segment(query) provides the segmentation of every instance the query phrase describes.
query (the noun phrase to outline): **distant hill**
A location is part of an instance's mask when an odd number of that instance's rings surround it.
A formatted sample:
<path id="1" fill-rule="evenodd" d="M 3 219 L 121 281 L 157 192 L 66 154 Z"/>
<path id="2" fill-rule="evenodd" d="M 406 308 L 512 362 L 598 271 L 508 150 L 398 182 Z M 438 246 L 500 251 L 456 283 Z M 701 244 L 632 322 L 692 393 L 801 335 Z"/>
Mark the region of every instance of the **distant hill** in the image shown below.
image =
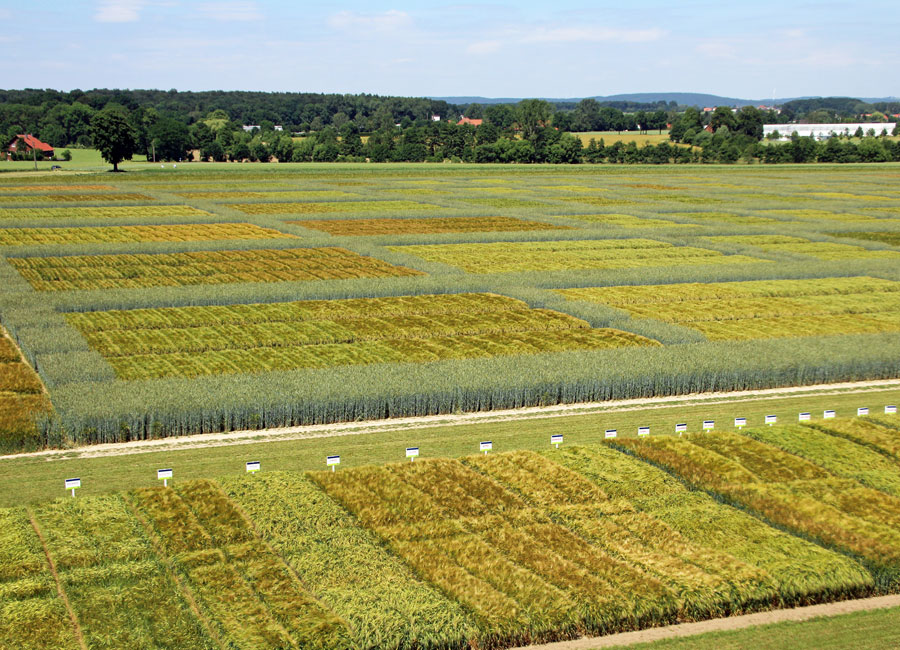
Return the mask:
<path id="1" fill-rule="evenodd" d="M 699 93 L 669 92 L 658 92 L 656 93 L 635 93 L 588 97 L 601 102 L 613 102 L 656 103 L 661 101 L 667 103 L 674 101 L 680 106 L 691 106 L 702 107 L 722 105 L 727 106 L 762 105 L 772 105 L 773 98 L 757 99 L 744 99 Z M 460 96 L 456 97 L 432 97 L 431 99 L 442 100 L 452 104 L 463 105 L 474 103 L 485 104 L 516 103 L 525 98 L 490 98 L 474 96 Z M 544 99 L 552 103 L 576 103 L 586 97 L 566 98 L 553 98 L 545 97 Z M 880 98 L 860 98 L 860 101 L 869 103 L 898 101 L 896 97 L 884 97 Z M 802 99 L 813 99 L 810 96 L 798 97 L 774 98 L 775 105 L 781 105 L 787 102 Z"/>

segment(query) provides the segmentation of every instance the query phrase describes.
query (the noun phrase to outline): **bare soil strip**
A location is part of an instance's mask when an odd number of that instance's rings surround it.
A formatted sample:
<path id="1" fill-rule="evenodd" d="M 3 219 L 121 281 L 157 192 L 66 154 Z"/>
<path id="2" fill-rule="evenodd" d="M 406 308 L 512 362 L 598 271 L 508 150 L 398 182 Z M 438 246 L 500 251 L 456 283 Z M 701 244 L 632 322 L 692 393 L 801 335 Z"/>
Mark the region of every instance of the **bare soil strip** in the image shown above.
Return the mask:
<path id="1" fill-rule="evenodd" d="M 324 438 L 421 428 L 427 428 L 542 418 L 666 408 L 704 404 L 737 403 L 753 401 L 763 398 L 774 399 L 792 398 L 806 394 L 815 396 L 896 389 L 900 384 L 900 379 L 887 379 L 742 391 L 698 393 L 686 395 L 553 405 L 549 406 L 364 421 L 216 433 L 117 443 L 98 444 L 69 449 L 48 450 L 0 456 L 0 461 L 34 457 L 45 457 L 48 461 L 123 455 L 153 452 L 258 443 L 264 441 Z"/>
<path id="2" fill-rule="evenodd" d="M 889 595 L 878 597 L 845 601 L 788 609 L 784 609 L 739 616 L 670 626 L 616 634 L 603 637 L 584 638 L 576 640 L 529 646 L 521 650 L 592 650 L 598 648 L 618 647 L 667 639 L 697 635 L 710 632 L 735 630 L 774 623 L 793 621 L 804 621 L 810 619 L 900 606 L 900 595 Z"/>

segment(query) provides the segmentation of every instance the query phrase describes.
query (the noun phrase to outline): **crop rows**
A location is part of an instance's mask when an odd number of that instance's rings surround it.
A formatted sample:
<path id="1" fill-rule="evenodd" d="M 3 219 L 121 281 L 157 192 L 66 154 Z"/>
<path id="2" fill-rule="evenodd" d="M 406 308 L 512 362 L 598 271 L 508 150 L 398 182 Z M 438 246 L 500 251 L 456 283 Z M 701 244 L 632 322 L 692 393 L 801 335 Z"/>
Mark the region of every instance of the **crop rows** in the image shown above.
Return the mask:
<path id="1" fill-rule="evenodd" d="M 575 220 L 593 224 L 598 224 L 628 228 L 691 228 L 696 226 L 689 224 L 682 224 L 672 221 L 664 219 L 644 218 L 623 214 L 604 214 L 566 215 L 558 215 L 562 218 Z"/>
<path id="2" fill-rule="evenodd" d="M 498 273 L 522 271 L 550 271 L 574 269 L 618 269 L 676 265 L 736 264 L 764 262 L 764 260 L 742 255 L 724 255 L 716 251 L 686 246 L 677 246 L 656 240 L 634 238 L 604 240 L 455 244 L 392 246 L 391 250 L 412 254 L 428 261 L 439 262 L 458 267 L 470 273 Z"/>
<path id="3" fill-rule="evenodd" d="M 371 257 L 366 257 L 342 248 L 321 247 L 316 248 L 204 251 L 187 253 L 8 258 L 8 262 L 38 291 L 62 291 L 78 289 L 132 288 L 249 282 L 309 281 L 327 279 L 390 277 L 421 275 L 419 271 L 392 265 Z"/>
<path id="4" fill-rule="evenodd" d="M 883 588 L 895 589 L 900 582 L 900 498 L 895 496 L 900 475 L 900 465 L 866 447 L 807 429 L 775 427 L 745 431 L 746 435 L 725 432 L 691 435 L 684 438 L 623 439 L 617 445 L 677 475 L 692 485 L 710 492 L 791 531 L 862 559 Z M 897 429 L 885 429 L 882 434 L 897 438 Z"/>
<path id="5" fill-rule="evenodd" d="M 100 184 L 74 184 L 70 185 L 0 185 L 0 192 L 11 192 L 15 193 L 24 192 L 43 192 L 88 191 L 102 191 L 109 190 L 114 191 L 118 189 L 112 185 Z"/>
<path id="6" fill-rule="evenodd" d="M 834 234 L 843 238 L 849 238 L 854 239 L 875 241 L 888 244 L 894 246 L 900 246 L 900 233 L 896 232 L 843 232 Z"/>
<path id="7" fill-rule="evenodd" d="M 209 212 L 185 205 L 140 205 L 136 206 L 106 206 L 59 208 L 55 207 L 27 208 L 11 208 L 0 211 L 0 219 L 41 219 L 45 218 L 62 219 L 124 218 L 131 218 L 140 219 L 164 217 L 181 217 L 212 216 Z"/>
<path id="8" fill-rule="evenodd" d="M 505 232 L 568 229 L 564 227 L 536 221 L 527 221 L 510 217 L 445 217 L 447 218 L 357 219 L 310 220 L 287 222 L 309 228 L 323 231 L 336 236 L 363 236 L 388 235 L 481 232 Z"/>
<path id="9" fill-rule="evenodd" d="M 763 235 L 733 236 L 729 235 L 708 237 L 703 238 L 712 242 L 734 244 L 750 245 L 765 251 L 775 253 L 792 253 L 810 256 L 822 260 L 838 260 L 863 258 L 868 259 L 894 259 L 900 261 L 900 251 L 880 250 L 869 250 L 859 246 L 829 242 L 815 242 L 799 237 L 779 235 Z"/>
<path id="10" fill-rule="evenodd" d="M 32 367 L 23 360 L 19 351 L 4 329 L 0 326 L 0 452 L 11 452 L 22 448 L 32 446 L 38 432 L 35 418 L 50 411 L 50 401 L 38 376 Z"/>
<path id="11" fill-rule="evenodd" d="M 294 200 L 313 201 L 327 199 L 361 198 L 359 194 L 333 190 L 273 191 L 253 191 L 247 190 L 239 191 L 202 191 L 176 192 L 177 195 L 187 199 L 215 200 L 216 202 L 243 199 Z"/>
<path id="12" fill-rule="evenodd" d="M 96 194 L 46 194 L 0 195 L 0 204 L 9 203 L 72 203 L 95 202 L 136 201 L 153 201 L 152 197 L 137 193 L 98 193 Z"/>
<path id="13" fill-rule="evenodd" d="M 69 322 L 81 331 L 91 348 L 101 353 L 122 379 L 238 373 L 394 362 L 422 362 L 577 349 L 597 349 L 657 344 L 645 337 L 610 329 L 591 329 L 587 323 L 566 314 L 543 309 L 530 309 L 523 303 L 493 295 L 456 295 L 299 302 L 276 304 L 136 310 L 137 315 L 124 311 L 68 314 Z"/>
<path id="14" fill-rule="evenodd" d="M 404 200 L 385 200 L 383 201 L 342 201 L 320 202 L 268 202 L 237 204 L 229 204 L 228 207 L 253 215 L 286 214 L 310 214 L 348 212 L 391 212 L 440 210 L 441 206 Z"/>
<path id="15" fill-rule="evenodd" d="M 292 238 L 293 236 L 276 230 L 247 223 L 212 223 L 200 224 L 147 226 L 143 225 L 123 226 L 28 228 L 0 228 L 0 246 L 14 246 L 83 243 L 163 242 L 182 241 L 204 241 L 211 240 Z"/>
<path id="16" fill-rule="evenodd" d="M 625 310 L 634 318 L 656 319 L 692 328 L 703 333 L 709 340 L 739 340 L 799 336 L 815 336 L 860 333 L 900 332 L 900 282 L 864 277 L 845 278 L 730 282 L 710 284 L 687 283 L 683 284 L 567 289 L 558 291 L 569 299 L 597 302 Z"/>

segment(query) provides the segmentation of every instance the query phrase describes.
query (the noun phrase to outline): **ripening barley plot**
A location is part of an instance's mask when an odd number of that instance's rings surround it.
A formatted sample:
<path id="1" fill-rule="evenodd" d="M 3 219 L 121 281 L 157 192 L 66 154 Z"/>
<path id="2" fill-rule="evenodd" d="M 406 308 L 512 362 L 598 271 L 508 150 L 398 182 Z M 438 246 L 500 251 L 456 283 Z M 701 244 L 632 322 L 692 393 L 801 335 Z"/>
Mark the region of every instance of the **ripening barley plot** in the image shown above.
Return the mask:
<path id="1" fill-rule="evenodd" d="M 0 210 L 0 219 L 19 219 L 23 220 L 42 219 L 79 219 L 130 218 L 134 219 L 168 217 L 212 217 L 211 213 L 191 206 L 183 205 L 155 205 L 151 206 L 137 205 L 135 206 L 107 206 L 59 208 L 55 207 L 27 208 L 10 208 Z"/>
<path id="2" fill-rule="evenodd" d="M 238 190 L 234 191 L 215 191 L 205 192 L 201 191 L 185 192 L 175 192 L 179 196 L 188 199 L 212 200 L 216 202 L 225 202 L 231 200 L 250 198 L 257 199 L 282 200 L 310 200 L 360 198 L 360 194 L 346 192 L 326 190 L 319 191 L 315 190 L 293 191 L 243 191 Z"/>
<path id="3" fill-rule="evenodd" d="M 291 221 L 286 222 L 308 228 L 323 231 L 335 236 L 369 236 L 384 235 L 456 233 L 477 232 L 503 232 L 549 230 L 565 230 L 569 227 L 509 217 L 435 217 L 429 218 L 342 219 Z"/>
<path id="4" fill-rule="evenodd" d="M 709 340 L 739 340 L 799 336 L 816 336 L 861 333 L 900 332 L 900 282 L 866 277 L 729 282 L 703 284 L 690 283 L 682 284 L 584 288 L 557 290 L 566 298 L 600 303 L 625 310 L 634 318 L 661 320 L 701 331 Z"/>
<path id="5" fill-rule="evenodd" d="M 21 246 L 82 243 L 168 242 L 187 241 L 207 241 L 224 240 L 294 238 L 293 235 L 248 223 L 200 223 L 194 224 L 75 227 L 21 228 L 0 228 L 0 246 Z"/>
<path id="6" fill-rule="evenodd" d="M 337 247 L 316 248 L 203 251 L 189 253 L 6 258 L 8 262 L 38 291 L 63 291 L 81 289 L 132 288 L 251 282 L 311 281 L 327 279 L 413 276 L 423 272 L 393 265 Z"/>
<path id="7" fill-rule="evenodd" d="M 101 184 L 73 184 L 71 185 L 0 185 L 0 192 L 9 192 L 13 193 L 28 192 L 41 192 L 92 191 L 103 191 L 107 190 L 116 191 L 119 189 L 111 185 Z"/>
<path id="8" fill-rule="evenodd" d="M 860 246 L 830 242 L 815 242 L 804 238 L 781 235 L 762 235 L 732 236 L 712 236 L 702 238 L 711 242 L 729 244 L 749 245 L 771 253 L 791 253 L 805 255 L 822 260 L 865 259 L 888 259 L 900 261 L 900 251 L 884 250 L 870 250 Z"/>
<path id="9" fill-rule="evenodd" d="M 51 410 L 50 400 L 39 377 L 32 367 L 23 359 L 20 352 L 5 330 L 0 326 L 0 453 L 13 451 L 35 445 L 38 435 L 35 418 L 48 414 Z"/>
<path id="10" fill-rule="evenodd" d="M 358 201 L 348 201 L 312 202 L 270 202 L 229 204 L 228 207 L 253 215 L 302 214 L 336 213 L 345 212 L 398 212 L 443 210 L 443 206 L 404 200 Z"/>
<path id="11" fill-rule="evenodd" d="M 610 214 L 556 215 L 558 218 L 569 219 L 586 223 L 592 225 L 597 225 L 614 226 L 628 228 L 695 228 L 700 227 L 693 224 L 684 224 L 665 219 L 645 218 L 624 214 L 608 213 Z"/>
<path id="12" fill-rule="evenodd" d="M 895 590 L 900 582 L 900 498 L 870 487 L 853 478 L 845 478 L 849 471 L 821 458 L 842 475 L 832 473 L 822 466 L 773 446 L 736 433 L 719 432 L 690 435 L 682 438 L 662 437 L 618 441 L 617 446 L 678 476 L 691 485 L 710 492 L 791 531 L 860 558 L 873 573 L 877 583 L 882 589 Z M 776 436 L 780 428 L 772 427 L 765 436 Z M 900 467 L 895 464 L 888 476 L 897 476 Z"/>
<path id="13" fill-rule="evenodd" d="M 68 322 L 81 331 L 91 348 L 101 353 L 121 379 L 145 379 L 161 377 L 243 373 L 379 363 L 422 362 L 581 349 L 599 349 L 658 344 L 644 337 L 608 328 L 593 329 L 585 322 L 568 315 L 544 309 L 531 309 L 523 302 L 488 294 L 465 294 L 244 305 L 68 314 Z"/>
<path id="14" fill-rule="evenodd" d="M 512 242 L 394 246 L 390 250 L 412 254 L 428 261 L 439 262 L 458 267 L 470 273 L 504 273 L 522 271 L 550 271 L 576 269 L 618 269 L 678 265 L 763 263 L 767 260 L 741 255 L 725 255 L 716 251 L 688 246 L 678 246 L 665 242 L 648 239 L 626 239 L 525 242 Z"/>
<path id="15" fill-rule="evenodd" d="M 0 195 L 0 204 L 33 203 L 76 203 L 103 202 L 107 203 L 119 201 L 153 201 L 152 197 L 137 193 L 99 193 L 95 194 L 44 194 Z"/>

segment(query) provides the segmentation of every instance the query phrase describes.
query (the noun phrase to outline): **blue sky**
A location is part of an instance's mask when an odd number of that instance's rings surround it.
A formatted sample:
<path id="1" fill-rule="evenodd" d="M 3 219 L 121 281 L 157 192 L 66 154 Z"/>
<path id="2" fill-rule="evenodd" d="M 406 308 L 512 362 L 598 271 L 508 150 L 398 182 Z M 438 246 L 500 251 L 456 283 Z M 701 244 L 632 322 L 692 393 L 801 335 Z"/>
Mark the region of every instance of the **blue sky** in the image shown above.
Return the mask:
<path id="1" fill-rule="evenodd" d="M 866 3 L 769 1 L 584 2 L 565 0 L 454 4 L 419 2 L 293 2 L 281 0 L 0 0 L 0 19 L 6 28 L 0 38 L 0 88 L 78 88 L 109 87 L 334 92 L 424 96 L 567 97 L 660 91 L 702 92 L 753 99 L 809 95 L 900 96 L 899 2 L 875 0 Z"/>

